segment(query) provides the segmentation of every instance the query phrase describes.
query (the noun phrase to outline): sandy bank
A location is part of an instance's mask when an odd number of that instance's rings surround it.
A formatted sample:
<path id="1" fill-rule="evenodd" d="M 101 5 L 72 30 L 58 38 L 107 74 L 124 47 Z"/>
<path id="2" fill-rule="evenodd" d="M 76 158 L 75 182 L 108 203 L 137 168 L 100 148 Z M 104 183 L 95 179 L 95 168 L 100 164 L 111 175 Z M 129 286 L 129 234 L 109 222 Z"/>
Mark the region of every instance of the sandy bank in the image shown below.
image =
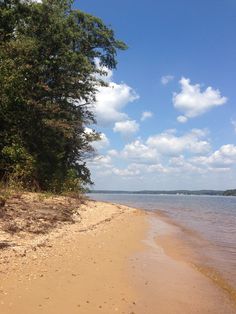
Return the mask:
<path id="1" fill-rule="evenodd" d="M 106 203 L 89 201 L 86 205 L 81 206 L 73 224 L 64 224 L 47 235 L 28 236 L 20 240 L 20 247 L 9 248 L 1 251 L 0 276 L 0 314 L 30 314 L 39 313 L 52 314 L 77 313 L 81 314 L 112 313 L 139 314 L 212 313 L 236 313 L 235 308 L 226 295 L 207 278 L 200 273 L 194 270 L 181 260 L 177 260 L 167 255 L 158 242 L 158 246 L 154 240 L 157 235 L 156 230 L 171 234 L 171 227 L 152 215 L 124 206 Z"/>

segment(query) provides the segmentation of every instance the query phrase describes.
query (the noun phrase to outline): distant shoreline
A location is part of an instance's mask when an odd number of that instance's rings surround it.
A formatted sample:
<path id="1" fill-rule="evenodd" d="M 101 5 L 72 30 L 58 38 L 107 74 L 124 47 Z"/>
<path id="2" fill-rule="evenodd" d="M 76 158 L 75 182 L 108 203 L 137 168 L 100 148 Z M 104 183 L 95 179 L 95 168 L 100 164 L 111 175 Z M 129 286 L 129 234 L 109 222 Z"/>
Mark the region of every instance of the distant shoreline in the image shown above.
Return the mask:
<path id="1" fill-rule="evenodd" d="M 168 191 L 162 190 L 147 190 L 133 191 L 113 190 L 89 190 L 88 193 L 91 194 L 91 193 L 98 194 L 141 194 L 162 195 L 197 195 L 224 196 L 234 196 L 236 195 L 235 190 L 184 190 L 166 190 Z"/>

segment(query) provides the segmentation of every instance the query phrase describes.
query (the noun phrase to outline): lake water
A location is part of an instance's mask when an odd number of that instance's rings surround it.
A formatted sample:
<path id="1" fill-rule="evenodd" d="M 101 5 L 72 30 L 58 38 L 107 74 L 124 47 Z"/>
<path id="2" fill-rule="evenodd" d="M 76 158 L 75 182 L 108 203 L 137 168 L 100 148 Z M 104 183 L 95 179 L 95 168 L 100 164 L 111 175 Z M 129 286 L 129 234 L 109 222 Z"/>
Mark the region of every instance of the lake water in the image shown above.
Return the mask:
<path id="1" fill-rule="evenodd" d="M 186 242 L 198 256 L 198 264 L 200 260 L 204 268 L 212 270 L 212 275 L 207 274 L 216 281 L 220 281 L 224 289 L 229 291 L 232 287 L 232 293 L 236 298 L 236 197 L 212 196 L 196 196 L 174 195 L 129 194 L 96 194 L 90 193 L 89 197 L 96 200 L 107 201 L 126 205 L 151 211 L 168 218 L 168 220 L 179 226 L 185 235 L 185 238 L 190 240 Z"/>

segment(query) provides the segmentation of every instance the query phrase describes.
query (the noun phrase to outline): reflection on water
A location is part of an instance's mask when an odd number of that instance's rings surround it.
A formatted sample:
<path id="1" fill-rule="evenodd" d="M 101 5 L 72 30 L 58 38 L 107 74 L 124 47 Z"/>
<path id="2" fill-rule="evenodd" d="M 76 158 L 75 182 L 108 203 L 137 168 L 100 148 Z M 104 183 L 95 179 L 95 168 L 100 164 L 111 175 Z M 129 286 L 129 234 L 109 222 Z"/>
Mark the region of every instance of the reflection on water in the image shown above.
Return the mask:
<path id="1" fill-rule="evenodd" d="M 205 268 L 213 268 L 218 272 L 236 289 L 236 197 L 210 196 L 195 196 L 173 195 L 121 194 L 89 194 L 90 197 L 97 200 L 108 201 L 119 203 L 156 212 L 161 215 L 166 216 L 181 227 L 184 232 L 191 233 L 191 241 L 186 241 L 190 245 L 195 247 L 193 248 L 203 260 Z M 200 236 L 203 241 L 199 241 Z"/>

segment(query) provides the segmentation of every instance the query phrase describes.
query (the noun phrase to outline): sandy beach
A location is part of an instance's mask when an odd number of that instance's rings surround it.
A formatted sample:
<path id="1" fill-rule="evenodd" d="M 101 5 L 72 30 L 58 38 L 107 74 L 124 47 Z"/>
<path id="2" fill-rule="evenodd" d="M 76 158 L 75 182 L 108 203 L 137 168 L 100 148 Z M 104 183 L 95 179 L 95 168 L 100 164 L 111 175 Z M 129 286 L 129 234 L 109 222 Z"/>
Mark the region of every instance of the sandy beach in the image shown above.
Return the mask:
<path id="1" fill-rule="evenodd" d="M 0 314 L 29 314 L 40 313 L 51 314 L 78 313 L 83 314 L 109 313 L 141 314 L 212 313 L 236 314 L 236 309 L 234 301 L 227 293 L 206 276 L 192 267 L 182 258 L 174 252 L 175 248 L 170 245 L 171 239 L 175 234 L 174 227 L 153 214 L 148 214 L 144 211 L 138 210 L 125 206 L 108 203 L 89 201 L 78 209 L 79 213 L 73 224 L 65 223 L 54 229 L 49 234 L 29 236 L 0 234 L 1 242 L 6 237 L 18 245 L 1 250 L 0 267 Z"/>

